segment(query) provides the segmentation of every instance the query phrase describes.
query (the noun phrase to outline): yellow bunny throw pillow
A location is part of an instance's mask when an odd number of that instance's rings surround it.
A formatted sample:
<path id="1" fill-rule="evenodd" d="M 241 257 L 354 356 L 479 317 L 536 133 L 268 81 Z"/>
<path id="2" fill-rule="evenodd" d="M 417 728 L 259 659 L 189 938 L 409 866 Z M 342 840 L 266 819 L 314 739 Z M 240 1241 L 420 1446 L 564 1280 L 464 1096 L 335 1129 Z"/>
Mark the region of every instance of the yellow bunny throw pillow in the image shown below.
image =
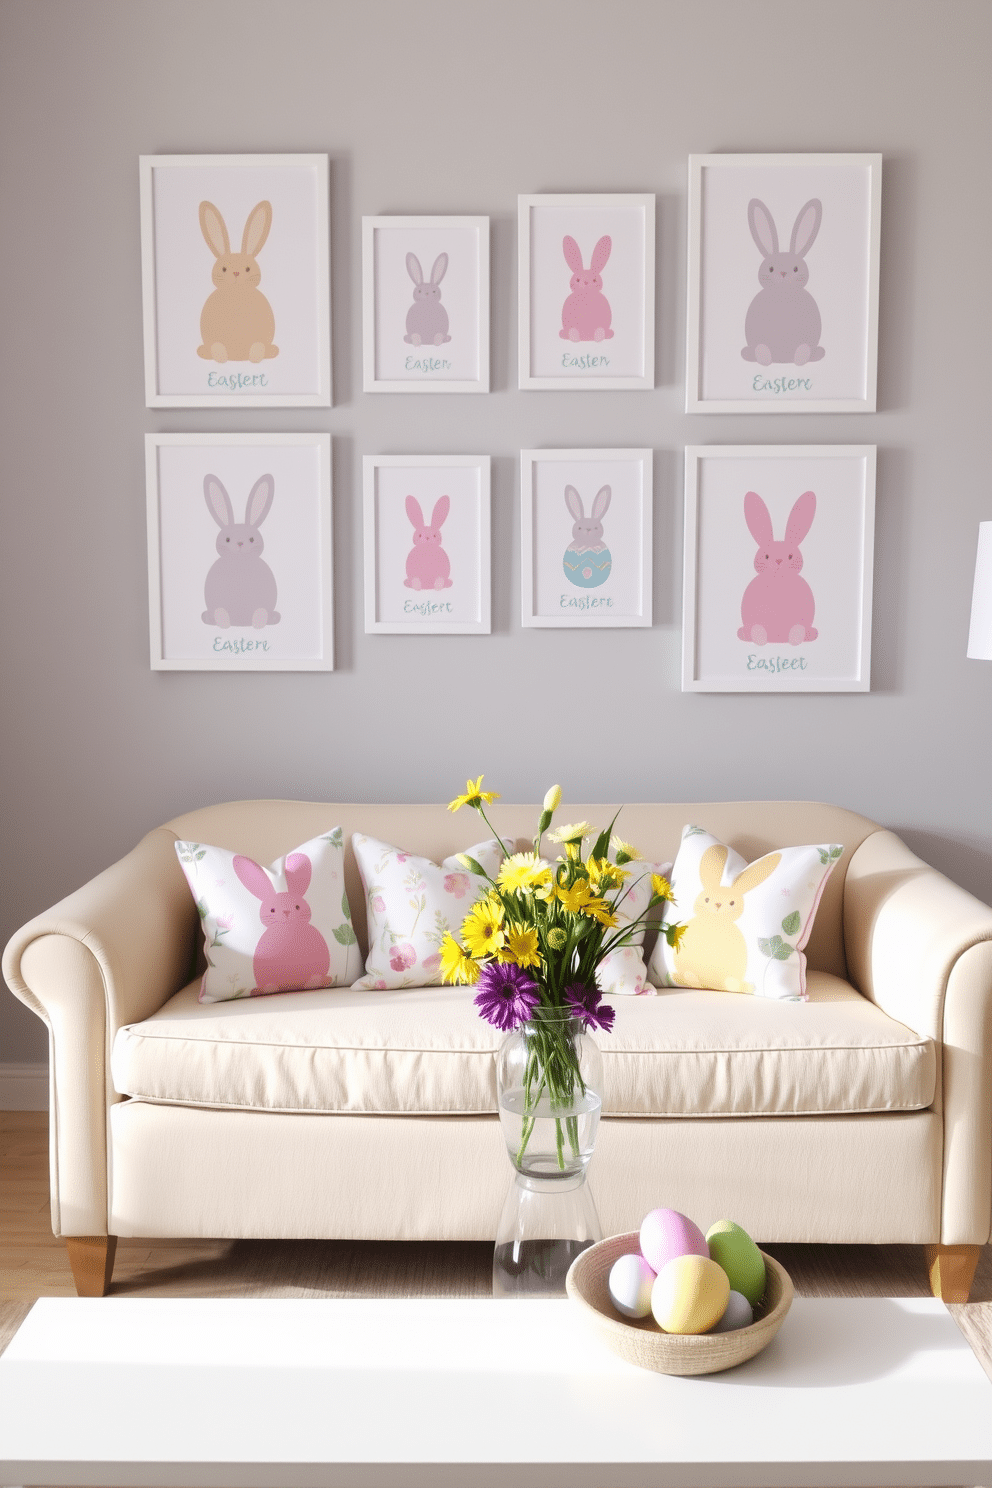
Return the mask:
<path id="1" fill-rule="evenodd" d="M 686 825 L 671 877 L 675 903 L 668 912 L 686 926 L 677 951 L 659 935 L 648 969 L 649 980 L 658 987 L 685 986 L 749 994 L 780 1000 L 806 1000 L 806 960 L 803 954 L 826 881 L 844 849 L 836 843 L 783 848 L 748 864 L 741 856 L 696 825 Z"/>

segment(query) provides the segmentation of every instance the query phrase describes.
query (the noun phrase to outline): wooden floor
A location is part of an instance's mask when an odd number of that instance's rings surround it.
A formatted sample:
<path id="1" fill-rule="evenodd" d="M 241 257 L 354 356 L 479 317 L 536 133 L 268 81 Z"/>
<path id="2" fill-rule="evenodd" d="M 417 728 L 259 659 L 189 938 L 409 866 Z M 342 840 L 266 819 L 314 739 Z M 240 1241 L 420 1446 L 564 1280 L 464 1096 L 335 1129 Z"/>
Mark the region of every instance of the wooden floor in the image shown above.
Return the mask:
<path id="1" fill-rule="evenodd" d="M 487 1243 L 446 1244 L 325 1241 L 150 1241 L 121 1239 L 117 1251 L 111 1295 L 172 1296 L 485 1296 L 491 1293 L 492 1247 Z M 38 1298 L 76 1295 L 63 1242 L 52 1236 L 49 1209 L 47 1113 L 0 1111 L 0 1352 Z M 801 1296 L 928 1296 L 929 1290 L 924 1248 L 912 1246 L 773 1245 L 766 1246 L 787 1268 Z M 992 1247 L 984 1248 L 969 1304 L 949 1308 L 992 1378 Z"/>

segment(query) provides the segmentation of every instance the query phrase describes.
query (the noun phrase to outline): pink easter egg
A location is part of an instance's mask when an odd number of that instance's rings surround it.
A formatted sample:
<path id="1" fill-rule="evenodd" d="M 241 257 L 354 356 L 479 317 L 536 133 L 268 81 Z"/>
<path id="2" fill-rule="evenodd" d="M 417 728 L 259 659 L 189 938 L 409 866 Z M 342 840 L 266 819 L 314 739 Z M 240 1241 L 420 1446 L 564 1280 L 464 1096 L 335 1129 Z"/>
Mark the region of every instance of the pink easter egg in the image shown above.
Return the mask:
<path id="1" fill-rule="evenodd" d="M 660 1272 L 669 1261 L 681 1256 L 694 1255 L 709 1259 L 709 1248 L 703 1233 L 691 1219 L 677 1211 L 665 1208 L 658 1208 L 649 1212 L 643 1221 L 640 1230 L 640 1247 L 643 1257 L 656 1272 Z"/>

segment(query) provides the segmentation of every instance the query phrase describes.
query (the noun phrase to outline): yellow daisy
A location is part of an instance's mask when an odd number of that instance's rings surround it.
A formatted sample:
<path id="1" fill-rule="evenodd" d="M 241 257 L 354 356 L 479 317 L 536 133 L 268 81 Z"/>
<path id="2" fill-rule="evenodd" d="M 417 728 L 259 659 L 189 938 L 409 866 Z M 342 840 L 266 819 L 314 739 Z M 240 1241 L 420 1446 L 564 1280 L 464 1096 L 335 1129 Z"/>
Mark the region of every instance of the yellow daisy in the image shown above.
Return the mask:
<path id="1" fill-rule="evenodd" d="M 607 928 L 614 927 L 619 924 L 619 919 L 605 899 L 597 898 L 588 902 L 581 911 L 585 915 L 594 919 L 600 924 Z"/>
<path id="2" fill-rule="evenodd" d="M 543 859 L 539 858 L 532 852 L 516 853 L 504 859 L 497 877 L 497 881 L 501 888 L 511 891 L 532 889 L 547 884 L 551 877 L 550 865 Z"/>
<path id="3" fill-rule="evenodd" d="M 480 969 L 476 962 L 464 950 L 449 933 L 441 944 L 441 960 L 440 967 L 443 983 L 448 984 L 473 984 L 478 980 Z"/>
<path id="4" fill-rule="evenodd" d="M 651 880 L 653 895 L 663 900 L 674 902 L 674 898 L 671 885 L 667 878 L 657 874 L 653 874 Z"/>
<path id="5" fill-rule="evenodd" d="M 536 928 L 513 924 L 506 931 L 506 947 L 516 964 L 522 967 L 537 966 L 541 964 L 541 958 L 538 949 L 538 933 Z"/>
<path id="6" fill-rule="evenodd" d="M 462 935 L 470 955 L 476 958 L 495 955 L 506 943 L 503 928 L 503 908 L 500 902 L 487 898 L 478 902 L 465 918 L 462 927 Z"/>
<path id="7" fill-rule="evenodd" d="M 608 889 L 621 887 L 625 880 L 629 877 L 629 872 L 605 859 L 590 857 L 585 864 L 591 882 L 600 894 Z"/>
<path id="8" fill-rule="evenodd" d="M 635 847 L 614 835 L 610 844 L 615 853 L 617 863 L 622 864 L 626 862 L 640 860 L 642 855 Z"/>
<path id="9" fill-rule="evenodd" d="M 594 896 L 592 886 L 586 878 L 579 878 L 570 886 L 559 885 L 556 890 L 556 897 L 567 912 L 576 915 L 580 914 L 584 911 L 585 907 Z"/>
<path id="10" fill-rule="evenodd" d="M 684 924 L 680 924 L 666 929 L 666 938 L 673 949 L 677 952 L 680 947 L 688 926 Z"/>
<path id="11" fill-rule="evenodd" d="M 586 822 L 564 825 L 548 833 L 549 840 L 565 845 L 572 845 L 580 842 L 585 837 L 590 836 L 593 830 L 591 823 Z"/>
<path id="12" fill-rule="evenodd" d="M 481 774 L 475 782 L 470 777 L 466 783 L 466 793 L 455 798 L 448 806 L 449 811 L 457 811 L 461 806 L 466 805 L 478 809 L 483 803 L 489 804 L 499 798 L 498 793 L 484 792 L 480 788 L 484 777 Z"/>

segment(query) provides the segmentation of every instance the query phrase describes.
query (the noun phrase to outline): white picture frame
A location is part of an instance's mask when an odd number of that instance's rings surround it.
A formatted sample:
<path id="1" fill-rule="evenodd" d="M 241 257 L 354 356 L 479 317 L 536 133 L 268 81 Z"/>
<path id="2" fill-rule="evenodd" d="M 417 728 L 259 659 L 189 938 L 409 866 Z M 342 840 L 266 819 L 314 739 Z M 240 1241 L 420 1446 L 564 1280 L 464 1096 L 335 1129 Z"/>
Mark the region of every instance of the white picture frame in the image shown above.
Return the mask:
<path id="1" fill-rule="evenodd" d="M 363 462 L 365 632 L 372 634 L 489 634 L 491 630 L 491 461 L 488 455 L 366 455 Z M 428 541 L 417 541 L 426 532 Z"/>
<path id="2" fill-rule="evenodd" d="M 631 628 L 652 626 L 653 457 L 651 449 L 551 449 L 521 451 L 521 618 L 523 627 L 552 628 Z"/>
<path id="3" fill-rule="evenodd" d="M 145 435 L 150 662 L 153 671 L 328 671 L 333 669 L 333 570 L 331 492 L 331 435 L 324 433 L 150 433 Z M 252 541 L 258 535 L 265 557 L 229 557 L 221 539 Z"/>
<path id="4" fill-rule="evenodd" d="M 882 157 L 880 153 L 798 154 L 690 154 L 688 189 L 688 272 L 686 412 L 741 413 L 871 412 L 876 410 L 877 378 L 879 251 Z M 762 279 L 766 269 L 774 290 Z"/>
<path id="5" fill-rule="evenodd" d="M 331 403 L 329 208 L 329 158 L 327 154 L 264 154 L 260 155 L 156 155 L 139 157 L 145 388 L 146 406 L 167 408 L 329 407 Z M 260 281 L 245 294 L 234 288 L 243 273 Z"/>
<path id="6" fill-rule="evenodd" d="M 374 216 L 362 218 L 363 270 L 363 386 L 365 392 L 434 393 L 487 393 L 490 387 L 490 287 L 489 218 L 485 216 Z"/>
<path id="7" fill-rule="evenodd" d="M 870 677 L 876 450 L 872 445 L 777 446 L 691 446 L 686 448 L 682 690 L 708 692 L 868 692 Z"/>
<path id="8" fill-rule="evenodd" d="M 655 195 L 650 193 L 609 193 L 605 194 L 527 194 L 518 196 L 518 377 L 520 389 L 569 390 L 646 390 L 654 387 L 655 244 Z M 583 274 L 588 283 L 577 285 Z"/>

